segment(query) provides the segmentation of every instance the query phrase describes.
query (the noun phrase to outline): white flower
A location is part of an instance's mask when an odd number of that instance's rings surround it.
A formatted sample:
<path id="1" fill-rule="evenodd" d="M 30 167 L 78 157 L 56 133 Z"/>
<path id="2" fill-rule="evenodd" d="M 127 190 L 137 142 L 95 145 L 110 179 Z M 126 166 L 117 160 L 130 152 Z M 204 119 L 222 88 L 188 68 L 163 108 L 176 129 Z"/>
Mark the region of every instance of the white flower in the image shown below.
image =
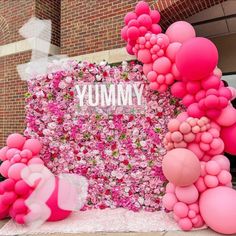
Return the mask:
<path id="1" fill-rule="evenodd" d="M 65 78 L 65 82 L 69 84 L 72 82 L 72 78 L 68 76 Z"/>
<path id="2" fill-rule="evenodd" d="M 59 84 L 59 88 L 61 89 L 65 89 L 67 86 L 67 84 L 63 81 L 62 80 Z"/>

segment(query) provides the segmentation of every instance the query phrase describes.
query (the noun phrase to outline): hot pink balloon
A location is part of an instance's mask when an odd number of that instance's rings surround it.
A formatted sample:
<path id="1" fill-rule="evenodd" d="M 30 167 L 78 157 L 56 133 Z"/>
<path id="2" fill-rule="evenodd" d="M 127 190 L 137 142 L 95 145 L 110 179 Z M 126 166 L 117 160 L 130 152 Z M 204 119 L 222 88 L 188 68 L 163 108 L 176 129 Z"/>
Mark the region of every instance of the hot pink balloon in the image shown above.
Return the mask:
<path id="1" fill-rule="evenodd" d="M 150 51 L 147 49 L 141 49 L 143 50 L 139 50 L 138 53 L 138 60 L 139 60 L 144 63 L 147 64 L 153 61 L 152 60 L 152 59 Z"/>
<path id="2" fill-rule="evenodd" d="M 126 51 L 129 53 L 127 54 L 134 55 L 133 48 L 130 44 L 127 44 L 126 47 Z"/>
<path id="3" fill-rule="evenodd" d="M 175 194 L 171 193 L 166 193 L 163 198 L 162 201 L 164 207 L 169 210 L 173 210 L 174 205 L 178 202 L 177 198 L 176 198 Z"/>
<path id="4" fill-rule="evenodd" d="M 27 141 L 26 139 L 25 145 L 24 143 L 23 149 L 27 149 L 29 150 L 35 155 L 39 154 L 40 150 L 41 152 L 42 146 L 39 140 L 35 139 L 28 139 Z"/>
<path id="5" fill-rule="evenodd" d="M 170 60 L 166 57 L 161 57 L 159 58 L 154 62 L 153 67 L 154 71 L 155 71 L 159 74 L 167 74 L 171 69 L 171 65 L 172 65 Z"/>
<path id="6" fill-rule="evenodd" d="M 187 112 L 190 117 L 199 118 L 203 117 L 205 115 L 204 111 L 200 110 L 199 105 L 198 107 L 198 103 L 194 103 L 192 104 L 187 108 Z"/>
<path id="7" fill-rule="evenodd" d="M 186 84 L 182 82 L 177 82 L 173 84 L 171 88 L 171 92 L 173 95 L 174 96 L 178 98 L 183 98 L 187 93 L 186 88 Z"/>
<path id="8" fill-rule="evenodd" d="M 9 169 L 8 172 L 8 176 L 13 179 L 16 180 L 20 180 L 21 178 L 21 172 L 26 166 L 25 164 L 21 163 L 15 163 L 17 164 L 13 164 Z"/>
<path id="9" fill-rule="evenodd" d="M 143 73 L 147 76 L 148 73 L 153 70 L 153 64 L 151 63 L 149 64 L 144 64 L 143 67 Z"/>
<path id="10" fill-rule="evenodd" d="M 147 3 L 144 1 L 139 1 L 136 6 L 135 9 L 135 13 L 139 16 L 143 14 L 148 14 L 150 13 L 150 9 L 148 3 Z"/>
<path id="11" fill-rule="evenodd" d="M 151 28 L 151 32 L 155 34 L 158 34 L 162 32 L 161 26 L 158 24 L 152 24 Z"/>
<path id="12" fill-rule="evenodd" d="M 199 80 L 210 75 L 212 73 L 218 62 L 218 53 L 217 49 L 213 43 L 209 40 L 205 38 L 197 37 L 198 38 L 193 38 L 185 42 L 181 47 L 176 57 L 176 65 L 181 75 L 185 77 L 189 80 Z"/>
<path id="13" fill-rule="evenodd" d="M 22 149 L 23 146 L 26 140 L 26 138 L 20 134 L 16 133 L 9 135 L 6 141 L 7 145 L 9 148 L 13 148 Z"/>
<path id="14" fill-rule="evenodd" d="M 147 77 L 150 82 L 152 82 L 156 81 L 157 77 L 157 73 L 154 71 L 152 71 L 148 73 Z"/>
<path id="15" fill-rule="evenodd" d="M 167 152 L 163 160 L 162 166 L 163 168 L 163 172 L 166 178 L 177 186 L 186 186 L 190 185 L 196 181 L 200 175 L 200 163 L 198 159 L 195 154 L 187 149 L 181 148 L 177 148 Z"/>
<path id="16" fill-rule="evenodd" d="M 133 26 L 131 26 L 131 27 L 127 29 L 127 37 L 132 40 L 137 40 L 139 36 L 140 35 L 139 30 L 137 27 Z"/>
<path id="17" fill-rule="evenodd" d="M 157 24 L 159 22 L 161 17 L 160 14 L 157 10 L 151 10 L 150 12 L 150 16 L 152 20 L 152 23 Z"/>
<path id="18" fill-rule="evenodd" d="M 199 204 L 202 217 L 208 226 L 215 231 L 219 233 L 226 234 L 235 234 L 236 232 L 236 192 L 234 189 L 227 187 L 221 186 L 211 189 L 207 190 L 203 193 L 201 195 Z"/>
<path id="19" fill-rule="evenodd" d="M 137 19 L 137 17 L 136 13 L 132 12 L 128 12 L 125 17 L 124 20 L 125 24 L 128 25 L 129 21 L 134 20 L 132 19 Z"/>
<path id="20" fill-rule="evenodd" d="M 236 109 L 233 107 L 229 105 L 227 107 L 222 110 L 220 116 L 215 119 L 216 122 L 221 126 L 232 126 L 235 122 L 236 124 Z"/>
<path id="21" fill-rule="evenodd" d="M 127 30 L 128 28 L 129 27 L 125 26 L 121 29 L 121 36 L 126 42 L 128 39 L 127 34 Z"/>
<path id="22" fill-rule="evenodd" d="M 140 25 L 146 27 L 148 29 L 150 29 L 152 25 L 152 20 L 150 16 L 146 14 L 143 14 L 138 17 L 138 21 Z"/>
<path id="23" fill-rule="evenodd" d="M 7 152 L 9 148 L 6 146 L 0 149 L 0 159 L 1 161 L 5 161 L 7 159 L 6 155 L 6 151 Z"/>
<path id="24" fill-rule="evenodd" d="M 236 132 L 236 123 L 231 126 L 222 128 L 221 131 L 221 136 L 220 136 L 224 143 L 224 151 L 233 155 L 236 155 L 236 140 L 235 136 Z"/>
<path id="25" fill-rule="evenodd" d="M 196 35 L 195 31 L 192 25 L 187 22 L 183 21 L 179 21 L 172 24 L 167 28 L 166 34 L 169 38 L 171 43 L 172 42 L 177 42 L 182 43 L 190 39 L 195 37 Z"/>

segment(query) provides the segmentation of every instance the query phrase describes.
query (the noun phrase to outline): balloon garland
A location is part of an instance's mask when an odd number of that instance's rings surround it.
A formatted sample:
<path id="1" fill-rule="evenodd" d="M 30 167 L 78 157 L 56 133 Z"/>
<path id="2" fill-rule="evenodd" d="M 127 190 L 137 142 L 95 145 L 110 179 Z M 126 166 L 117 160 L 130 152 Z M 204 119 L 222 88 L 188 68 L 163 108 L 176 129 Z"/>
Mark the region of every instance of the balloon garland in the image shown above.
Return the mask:
<path id="1" fill-rule="evenodd" d="M 143 71 L 150 83 L 150 88 L 159 92 L 164 92 L 171 86 L 171 92 L 175 97 L 180 98 L 187 111 L 180 114 L 177 118 L 170 121 L 168 125 L 168 131 L 164 141 L 168 152 L 164 158 L 162 166 L 164 174 L 169 182 L 166 188 L 166 193 L 163 199 L 163 205 L 169 211 L 173 211 L 175 219 L 183 231 L 201 227 L 205 224 L 220 233 L 229 234 L 236 233 L 236 192 L 232 189 L 229 159 L 222 155 L 224 151 L 236 156 L 236 110 L 229 102 L 235 98 L 235 89 L 225 87 L 221 79 L 222 73 L 217 67 L 218 59 L 218 51 L 214 44 L 206 38 L 196 37 L 195 30 L 189 23 L 182 21 L 176 22 L 169 26 L 164 35 L 159 24 L 160 18 L 159 11 L 151 10 L 147 2 L 141 1 L 136 6 L 134 12 L 129 12 L 124 19 L 125 25 L 121 31 L 121 36 L 127 43 L 126 49 L 128 53 L 136 56 L 143 64 Z"/>
<path id="2" fill-rule="evenodd" d="M 4 181 L 0 182 L 0 220 L 10 216 L 13 219 L 20 224 L 25 224 L 29 226 L 38 226 L 42 224 L 46 221 L 57 221 L 67 218 L 73 210 L 78 210 L 82 207 L 86 200 L 88 184 L 85 178 L 77 175 L 67 174 L 62 174 L 58 176 L 54 176 L 44 165 L 43 161 L 39 158 L 38 154 L 40 153 L 42 146 L 39 140 L 35 139 L 27 139 L 21 135 L 16 133 L 10 135 L 6 141 L 7 145 L 0 150 L 0 159 L 2 163 L 0 166 L 0 174 L 6 178 Z"/>

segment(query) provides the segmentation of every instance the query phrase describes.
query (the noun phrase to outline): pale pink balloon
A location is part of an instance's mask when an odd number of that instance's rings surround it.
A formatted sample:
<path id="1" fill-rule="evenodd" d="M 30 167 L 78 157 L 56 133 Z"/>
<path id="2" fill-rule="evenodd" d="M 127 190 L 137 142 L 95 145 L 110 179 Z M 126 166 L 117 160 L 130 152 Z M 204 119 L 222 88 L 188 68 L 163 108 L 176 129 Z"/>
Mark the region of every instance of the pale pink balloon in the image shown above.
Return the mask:
<path id="1" fill-rule="evenodd" d="M 228 88 L 231 92 L 232 93 L 232 97 L 231 100 L 234 100 L 236 97 L 236 89 L 234 87 L 230 87 L 230 85 Z"/>
<path id="2" fill-rule="evenodd" d="M 200 80 L 210 75 L 216 66 L 218 62 L 218 52 L 216 46 L 209 40 L 205 38 L 196 37 L 198 38 L 193 38 L 185 42 L 181 47 L 176 57 L 176 65 L 181 75 L 189 80 Z"/>
<path id="3" fill-rule="evenodd" d="M 182 43 L 190 39 L 195 37 L 196 35 L 195 31 L 192 25 L 187 22 L 183 21 L 177 21 L 169 26 L 166 31 L 166 34 L 169 38 L 171 43 L 172 42 L 177 42 Z"/>
<path id="4" fill-rule="evenodd" d="M 173 62 L 175 62 L 175 60 L 177 53 L 179 50 L 182 44 L 177 42 L 176 42 L 169 44 L 169 45 L 166 50 L 166 56 Z"/>
<path id="5" fill-rule="evenodd" d="M 236 124 L 236 109 L 230 105 L 227 106 L 227 107 L 222 110 L 220 116 L 215 119 L 216 122 L 221 126 L 232 126 L 235 122 Z"/>
<path id="6" fill-rule="evenodd" d="M 156 91 L 159 89 L 159 84 L 156 82 L 151 82 L 149 85 L 150 89 Z"/>
<path id="7" fill-rule="evenodd" d="M 31 151 L 33 154 L 34 155 L 40 154 L 38 153 L 41 151 L 42 147 L 42 145 L 39 140 L 35 139 L 28 139 L 27 141 L 26 139 L 25 145 L 24 143 L 23 149 L 27 149 Z"/>
<path id="8" fill-rule="evenodd" d="M 177 119 L 181 122 L 187 121 L 185 120 L 189 117 L 188 116 L 187 112 L 182 112 L 175 118 Z"/>
<path id="9" fill-rule="evenodd" d="M 198 200 L 199 194 L 197 188 L 196 189 L 195 185 L 188 185 L 190 186 L 182 187 L 177 186 L 175 190 L 175 193 L 178 200 L 187 204 L 191 204 L 196 202 Z"/>
<path id="10" fill-rule="evenodd" d="M 174 184 L 169 182 L 166 186 L 166 193 L 174 193 L 175 191 L 175 185 Z"/>
<path id="11" fill-rule="evenodd" d="M 187 134 L 191 132 L 191 126 L 186 122 L 182 122 L 179 128 L 180 132 L 183 134 Z"/>
<path id="12" fill-rule="evenodd" d="M 11 165 L 10 161 L 8 160 L 6 160 L 2 162 L 0 166 L 0 174 L 6 178 L 8 177 L 8 171 Z"/>
<path id="13" fill-rule="evenodd" d="M 206 175 L 204 178 L 204 181 L 207 187 L 209 188 L 213 188 L 218 186 L 219 182 L 217 177 L 215 176 L 210 175 Z"/>
<path id="14" fill-rule="evenodd" d="M 236 132 L 236 123 L 231 126 L 222 128 L 221 133 L 221 138 L 224 142 L 224 151 L 233 155 L 236 155 L 236 140 L 235 136 Z"/>
<path id="15" fill-rule="evenodd" d="M 13 159 L 13 156 L 20 153 L 20 150 L 15 148 L 11 148 L 7 150 L 6 155 L 6 156 L 9 161 L 12 157 Z"/>
<path id="16" fill-rule="evenodd" d="M 139 1 L 135 7 L 135 13 L 139 16 L 143 14 L 148 14 L 150 13 L 150 9 L 148 3 L 147 3 L 144 1 Z"/>
<path id="17" fill-rule="evenodd" d="M 188 218 L 182 218 L 184 219 L 180 219 L 178 223 L 179 225 L 182 230 L 187 231 L 191 230 L 193 226 L 191 220 Z"/>
<path id="18" fill-rule="evenodd" d="M 173 210 L 174 205 L 177 203 L 177 197 L 176 199 L 175 194 L 171 193 L 166 193 L 162 199 L 163 206 L 168 210 Z"/>
<path id="19" fill-rule="evenodd" d="M 6 153 L 7 152 L 9 148 L 6 146 L 0 149 L 0 160 L 3 161 L 7 160 Z"/>
<path id="20" fill-rule="evenodd" d="M 148 73 L 153 70 L 153 64 L 151 63 L 149 64 L 144 64 L 143 67 L 143 73 L 147 76 Z"/>
<path id="21" fill-rule="evenodd" d="M 208 226 L 215 231 L 222 234 L 235 234 L 236 232 L 236 191 L 228 187 L 221 186 L 216 188 L 210 189 L 201 194 L 200 201 L 199 203 L 201 215 L 207 226 Z"/>
<path id="22" fill-rule="evenodd" d="M 173 210 L 174 214 L 180 218 L 182 218 L 187 217 L 188 213 L 189 210 L 187 205 L 185 203 L 181 202 L 177 202 L 174 206 Z"/>
<path id="23" fill-rule="evenodd" d="M 213 72 L 213 74 L 219 78 L 223 77 L 222 76 L 222 71 L 217 67 L 216 67 Z"/>
<path id="24" fill-rule="evenodd" d="M 171 182 L 177 186 L 186 186 L 190 185 L 196 181 L 200 175 L 200 169 L 201 169 L 199 160 L 198 159 L 194 153 L 187 149 L 183 148 L 177 148 L 172 150 L 167 152 L 167 153 L 164 157 L 162 164 L 163 172 L 166 178 Z"/>
<path id="25" fill-rule="evenodd" d="M 33 164 L 44 164 L 43 160 L 39 158 L 35 157 L 33 158 L 28 161 L 28 165 Z"/>
<path id="26" fill-rule="evenodd" d="M 217 177 L 218 177 L 219 182 L 224 185 L 226 185 L 230 183 L 231 183 L 232 180 L 232 176 L 229 171 L 223 170 L 222 170 Z"/>
<path id="27" fill-rule="evenodd" d="M 16 180 L 20 180 L 21 178 L 21 172 L 26 166 L 25 164 L 21 163 L 17 163 L 13 164 L 9 169 L 8 172 L 8 176 L 13 179 Z"/>
<path id="28" fill-rule="evenodd" d="M 180 124 L 181 124 L 179 120 L 175 119 L 173 119 L 169 121 L 168 126 L 168 130 L 171 132 L 178 131 L 179 129 Z"/>
<path id="29" fill-rule="evenodd" d="M 220 166 L 222 170 L 226 170 L 229 171 L 230 169 L 230 162 L 228 158 L 226 156 L 222 155 L 217 155 L 213 157 L 212 160 L 216 161 Z"/>
<path id="30" fill-rule="evenodd" d="M 197 189 L 200 193 L 204 192 L 207 188 L 206 184 L 205 186 L 204 178 L 203 177 L 199 177 L 199 178 L 195 183 L 195 185 Z"/>
<path id="31" fill-rule="evenodd" d="M 153 68 L 155 72 L 156 71 L 159 74 L 168 74 L 166 73 L 170 72 L 171 68 L 171 64 L 172 65 L 170 60 L 166 57 L 162 57 L 158 58 L 153 64 Z"/>
<path id="32" fill-rule="evenodd" d="M 151 55 L 150 50 L 146 49 L 141 49 L 143 50 L 139 50 L 138 53 L 138 60 L 144 63 L 144 64 L 148 64 L 152 62 L 152 58 Z"/>
<path id="33" fill-rule="evenodd" d="M 26 140 L 26 138 L 20 134 L 16 133 L 9 135 L 6 141 L 7 145 L 9 148 L 13 148 L 22 149 L 23 146 Z"/>
<path id="34" fill-rule="evenodd" d="M 148 78 L 149 82 L 153 82 L 156 81 L 157 77 L 157 73 L 154 71 L 150 71 L 147 76 L 147 80 Z"/>
<path id="35" fill-rule="evenodd" d="M 221 168 L 219 164 L 215 161 L 210 161 L 206 163 L 206 170 L 208 174 L 216 176 L 217 175 L 221 172 Z"/>

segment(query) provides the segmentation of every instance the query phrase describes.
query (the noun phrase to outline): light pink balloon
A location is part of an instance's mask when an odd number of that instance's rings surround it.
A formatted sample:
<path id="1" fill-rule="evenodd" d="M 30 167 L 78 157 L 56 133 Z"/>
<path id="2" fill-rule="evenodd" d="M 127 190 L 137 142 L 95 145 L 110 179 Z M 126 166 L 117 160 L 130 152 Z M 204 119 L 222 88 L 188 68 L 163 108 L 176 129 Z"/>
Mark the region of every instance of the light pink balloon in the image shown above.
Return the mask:
<path id="1" fill-rule="evenodd" d="M 170 60 L 166 57 L 162 57 L 158 58 L 154 63 L 153 66 L 154 71 L 155 71 L 159 74 L 168 74 L 166 73 L 170 72 L 171 68 L 171 64 L 172 65 Z"/>
<path id="2" fill-rule="evenodd" d="M 152 71 L 148 73 L 147 78 L 150 82 L 152 82 L 156 81 L 157 77 L 157 73 L 154 71 Z"/>
<path id="3" fill-rule="evenodd" d="M 175 185 L 174 184 L 169 182 L 166 186 L 166 193 L 174 193 L 175 191 Z"/>
<path id="4" fill-rule="evenodd" d="M 218 62 L 218 52 L 216 46 L 209 40 L 205 38 L 196 37 L 198 38 L 193 38 L 185 42 L 181 47 L 176 56 L 176 65 L 181 75 L 189 80 L 200 80 L 208 76 L 212 73 Z"/>
<path id="5" fill-rule="evenodd" d="M 16 133 L 9 135 L 6 141 L 7 145 L 9 148 L 13 148 L 22 149 L 23 146 L 26 140 L 26 138 L 20 134 Z"/>
<path id="6" fill-rule="evenodd" d="M 201 214 L 203 219 L 210 228 L 219 233 L 224 234 L 235 234 L 236 232 L 236 191 L 228 187 L 221 186 L 216 188 L 210 189 L 201 194 L 199 205 Z"/>
<path id="7" fill-rule="evenodd" d="M 26 166 L 25 164 L 21 163 L 15 163 L 17 164 L 13 164 L 9 169 L 8 172 L 8 176 L 13 179 L 16 180 L 20 180 L 21 178 L 21 172 Z"/>
<path id="8" fill-rule="evenodd" d="M 177 119 L 181 122 L 187 121 L 185 120 L 189 117 L 188 116 L 187 112 L 182 112 L 175 118 Z"/>
<path id="9" fill-rule="evenodd" d="M 39 154 L 40 150 L 41 152 L 42 146 L 39 140 L 35 139 L 28 139 L 27 141 L 26 139 L 25 145 L 24 143 L 23 149 L 27 149 L 29 150 L 35 155 Z"/>
<path id="10" fill-rule="evenodd" d="M 185 203 L 181 202 L 177 202 L 174 206 L 173 210 L 175 215 L 179 217 L 180 218 L 182 218 L 187 217 L 188 213 L 189 210 L 187 205 Z"/>
<path id="11" fill-rule="evenodd" d="M 146 76 L 147 76 L 147 75 L 151 70 L 152 72 L 153 66 L 153 64 L 151 63 L 149 64 L 144 64 L 143 67 L 143 71 Z"/>
<path id="12" fill-rule="evenodd" d="M 6 146 L 0 149 L 0 159 L 1 161 L 5 161 L 7 159 L 6 155 L 6 151 L 7 152 L 9 148 Z"/>
<path id="13" fill-rule="evenodd" d="M 197 188 L 193 185 L 188 185 L 190 186 L 182 187 L 177 186 L 175 190 L 175 193 L 178 200 L 187 204 L 191 204 L 196 202 L 197 201 L 199 196 Z"/>
<path id="14" fill-rule="evenodd" d="M 13 159 L 13 156 L 20 153 L 20 150 L 15 148 L 11 148 L 7 150 L 6 155 L 6 156 L 9 161 L 12 157 Z"/>
<path id="15" fill-rule="evenodd" d="M 182 44 L 177 42 L 176 42 L 169 44 L 169 45 L 166 50 L 166 56 L 173 62 L 175 62 L 175 60 L 177 53 L 179 50 Z"/>
<path id="16" fill-rule="evenodd" d="M 33 158 L 28 161 L 28 165 L 33 164 L 44 164 L 43 160 L 39 158 L 33 157 L 35 158 Z"/>
<path id="17" fill-rule="evenodd" d="M 201 160 L 204 154 L 204 152 L 200 149 L 199 144 L 195 143 L 192 143 L 188 145 L 188 149 L 190 150 L 197 156 L 199 160 Z"/>
<path id="18" fill-rule="evenodd" d="M 187 22 L 183 21 L 177 21 L 169 26 L 166 31 L 166 34 L 169 38 L 171 43 L 172 42 L 177 42 L 182 43 L 190 39 L 195 37 L 196 35 L 195 31 L 192 25 Z"/>
<path id="19" fill-rule="evenodd" d="M 200 169 L 201 169 L 199 160 L 198 159 L 194 153 L 187 149 L 183 148 L 177 148 L 170 151 L 168 151 L 163 160 L 162 166 L 163 168 L 163 172 L 166 178 L 171 182 L 177 186 L 186 186 L 190 185 L 196 181 L 200 175 Z"/>
<path id="20" fill-rule="evenodd" d="M 234 100 L 236 97 L 236 89 L 234 87 L 230 87 L 230 85 L 228 88 L 231 92 L 232 93 L 232 97 L 231 100 Z"/>
<path id="21" fill-rule="evenodd" d="M 162 201 L 164 207 L 168 210 L 173 210 L 174 205 L 177 203 L 177 197 L 176 199 L 175 194 L 171 193 L 166 193 L 163 198 Z"/>
<path id="22" fill-rule="evenodd" d="M 2 162 L 0 166 L 0 174 L 6 178 L 8 177 L 8 171 L 11 165 L 10 161 L 8 160 L 6 160 Z"/>
<path id="23" fill-rule="evenodd" d="M 230 162 L 228 158 L 226 156 L 222 155 L 217 155 L 213 157 L 212 160 L 216 161 L 220 166 L 222 170 L 226 170 L 229 171 L 230 169 Z"/>
<path id="24" fill-rule="evenodd" d="M 139 50 L 138 53 L 138 60 L 144 63 L 145 64 L 151 63 L 152 62 L 152 58 L 151 55 L 150 50 L 146 49 L 141 49 L 143 50 Z"/>
<path id="25" fill-rule="evenodd" d="M 182 218 L 184 219 L 180 219 L 178 223 L 179 225 L 182 230 L 187 231 L 191 230 L 193 226 L 191 220 L 188 218 Z"/>
<path id="26" fill-rule="evenodd" d="M 221 126 L 232 126 L 235 122 L 236 124 L 236 109 L 230 105 L 227 106 L 227 107 L 222 110 L 220 116 L 215 119 L 216 122 Z"/>

